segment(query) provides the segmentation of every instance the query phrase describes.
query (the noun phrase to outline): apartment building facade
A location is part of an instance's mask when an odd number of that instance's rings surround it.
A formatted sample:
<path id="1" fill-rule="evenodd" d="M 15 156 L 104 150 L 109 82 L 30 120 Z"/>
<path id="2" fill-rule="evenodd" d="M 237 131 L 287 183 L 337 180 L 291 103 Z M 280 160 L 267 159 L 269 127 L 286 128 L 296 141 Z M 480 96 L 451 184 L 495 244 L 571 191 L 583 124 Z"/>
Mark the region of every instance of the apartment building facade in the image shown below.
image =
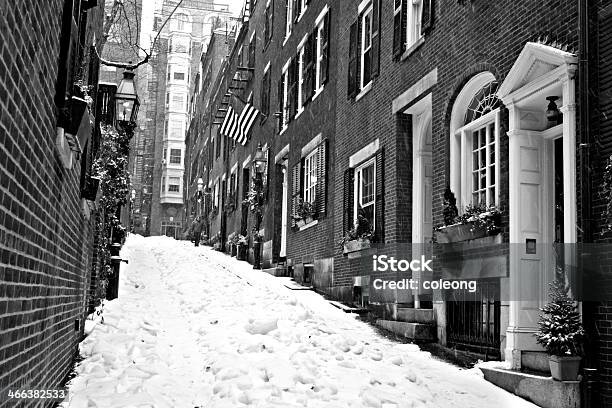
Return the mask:
<path id="1" fill-rule="evenodd" d="M 189 96 L 193 91 L 194 79 L 198 72 L 201 53 L 206 49 L 212 30 L 225 25 L 230 17 L 229 7 L 225 4 L 215 3 L 209 0 L 184 0 L 175 11 L 176 2 L 164 1 L 154 15 L 152 32 L 156 35 L 161 30 L 159 46 L 153 59 L 148 85 L 150 98 L 146 105 L 147 117 L 144 157 L 152 156 L 152 160 L 143 160 L 142 177 L 147 180 L 142 185 L 142 196 L 146 203 L 141 210 L 142 218 L 146 219 L 146 233 L 153 235 L 164 235 L 180 238 L 185 226 L 186 214 L 183 202 L 183 181 L 185 166 L 185 135 L 187 130 L 189 115 Z"/>

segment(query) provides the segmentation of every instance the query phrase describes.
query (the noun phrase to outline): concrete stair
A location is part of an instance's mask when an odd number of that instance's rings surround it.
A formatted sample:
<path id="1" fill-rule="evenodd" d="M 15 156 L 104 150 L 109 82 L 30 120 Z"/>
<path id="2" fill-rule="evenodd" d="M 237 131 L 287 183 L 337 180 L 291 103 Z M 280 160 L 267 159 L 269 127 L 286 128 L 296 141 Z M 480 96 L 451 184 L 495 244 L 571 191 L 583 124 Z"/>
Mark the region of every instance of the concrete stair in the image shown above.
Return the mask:
<path id="1" fill-rule="evenodd" d="M 288 268 L 285 266 L 279 266 L 281 265 L 270 268 L 263 269 L 263 271 L 276 277 L 288 277 L 289 275 Z"/>
<path id="2" fill-rule="evenodd" d="M 540 376 L 501 368 L 487 367 L 479 367 L 483 373 L 486 380 L 507 391 L 534 403 L 543 408 L 578 408 L 581 406 L 580 399 L 580 381 L 557 381 L 549 377 Z"/>
<path id="3" fill-rule="evenodd" d="M 419 342 L 432 342 L 436 340 L 436 329 L 434 325 L 430 324 L 411 322 L 384 320 L 380 319 L 376 321 L 376 325 L 382 328 L 409 339 Z"/>
<path id="4" fill-rule="evenodd" d="M 432 325 L 435 324 L 434 309 L 426 309 L 404 308 L 397 308 L 397 320 L 403 322 L 415 323 L 430 324 Z"/>

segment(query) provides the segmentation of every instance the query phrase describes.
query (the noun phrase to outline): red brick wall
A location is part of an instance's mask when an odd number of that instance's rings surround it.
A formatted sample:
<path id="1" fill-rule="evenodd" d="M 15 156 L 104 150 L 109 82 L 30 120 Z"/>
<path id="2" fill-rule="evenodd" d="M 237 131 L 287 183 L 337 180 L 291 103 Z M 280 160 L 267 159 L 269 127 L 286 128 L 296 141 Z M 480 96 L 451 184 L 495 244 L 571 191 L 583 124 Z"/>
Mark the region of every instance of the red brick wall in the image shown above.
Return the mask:
<path id="1" fill-rule="evenodd" d="M 57 112 L 54 102 L 63 1 L 51 0 L 44 3 L 16 3 L 0 9 L 0 389 L 24 387 L 57 388 L 69 371 L 82 331 L 91 262 L 92 224 L 81 214 L 79 182 L 81 166 L 78 160 L 70 171 L 63 168 L 55 152 Z M 16 405 L 2 400 L 0 406 L 7 407 Z M 33 400 L 21 406 L 35 406 L 37 401 Z M 75 332 L 75 320 L 79 320 L 79 329 Z"/>

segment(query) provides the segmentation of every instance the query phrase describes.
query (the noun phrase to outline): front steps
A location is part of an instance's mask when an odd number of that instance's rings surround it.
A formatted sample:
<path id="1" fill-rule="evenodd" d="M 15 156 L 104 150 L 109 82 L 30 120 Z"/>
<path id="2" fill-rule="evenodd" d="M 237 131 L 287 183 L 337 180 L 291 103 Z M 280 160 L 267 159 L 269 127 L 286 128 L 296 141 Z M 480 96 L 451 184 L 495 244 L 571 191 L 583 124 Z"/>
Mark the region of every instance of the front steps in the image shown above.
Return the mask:
<path id="1" fill-rule="evenodd" d="M 289 271 L 288 267 L 283 265 L 281 265 L 270 268 L 263 269 L 263 271 L 276 277 L 289 277 Z"/>
<path id="2" fill-rule="evenodd" d="M 549 377 L 534 375 L 502 368 L 486 367 L 479 367 L 483 373 L 486 380 L 507 391 L 534 403 L 543 408 L 580 408 L 580 381 L 557 381 Z"/>
<path id="3" fill-rule="evenodd" d="M 432 325 L 428 324 L 387 320 L 382 320 L 380 319 L 376 321 L 376 325 L 382 328 L 416 342 L 432 342 L 436 340 L 436 327 Z"/>

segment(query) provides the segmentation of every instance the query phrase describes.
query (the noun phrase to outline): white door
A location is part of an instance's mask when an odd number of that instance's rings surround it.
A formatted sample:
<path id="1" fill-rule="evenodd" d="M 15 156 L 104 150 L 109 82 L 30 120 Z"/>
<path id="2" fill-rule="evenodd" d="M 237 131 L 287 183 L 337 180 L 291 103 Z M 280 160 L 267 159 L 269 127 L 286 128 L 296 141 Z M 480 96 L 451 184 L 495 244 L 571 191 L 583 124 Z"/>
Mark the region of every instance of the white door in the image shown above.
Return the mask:
<path id="1" fill-rule="evenodd" d="M 281 236 L 280 257 L 286 257 L 287 241 L 287 231 L 288 209 L 288 181 L 287 162 L 285 161 L 282 165 L 283 180 L 282 189 L 282 200 L 281 231 Z"/>

